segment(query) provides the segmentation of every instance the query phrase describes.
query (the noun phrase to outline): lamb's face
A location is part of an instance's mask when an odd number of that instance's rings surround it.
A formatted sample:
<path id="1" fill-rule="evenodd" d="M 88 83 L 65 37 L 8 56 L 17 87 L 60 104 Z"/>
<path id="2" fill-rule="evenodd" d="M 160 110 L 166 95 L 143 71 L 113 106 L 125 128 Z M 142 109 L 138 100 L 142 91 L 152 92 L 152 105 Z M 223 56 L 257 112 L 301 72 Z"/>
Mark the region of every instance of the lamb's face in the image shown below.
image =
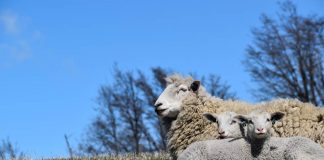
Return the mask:
<path id="1" fill-rule="evenodd" d="M 238 121 L 235 117 L 237 114 L 233 112 L 224 112 L 218 115 L 217 115 L 209 113 L 204 113 L 204 116 L 210 121 L 216 123 L 214 124 L 218 126 L 218 133 L 220 134 L 220 138 L 234 138 L 241 137 L 240 127 Z"/>
<path id="2" fill-rule="evenodd" d="M 251 136 L 252 137 L 259 139 L 262 139 L 270 136 L 270 130 L 273 124 L 277 121 L 281 119 L 284 115 L 284 114 L 280 112 L 276 112 L 272 114 L 269 113 L 262 110 L 254 110 L 256 111 L 252 111 L 248 116 L 244 116 L 240 115 L 236 116 L 240 121 L 246 124 L 246 126 L 247 134 Z"/>
<path id="3" fill-rule="evenodd" d="M 155 104 L 155 110 L 157 114 L 161 117 L 165 117 L 174 118 L 179 114 L 181 107 L 182 101 L 189 95 L 187 94 L 192 94 L 198 90 L 200 85 L 200 81 L 193 81 L 190 83 L 172 83 L 168 84 L 166 88 L 161 94 L 157 100 Z"/>
<path id="4" fill-rule="evenodd" d="M 253 137 L 258 138 L 264 138 L 268 136 L 269 136 L 270 132 L 268 131 L 270 130 L 272 125 L 271 120 L 271 116 L 270 114 L 266 112 L 262 112 L 262 113 L 255 114 L 251 113 L 250 115 L 250 119 L 247 123 L 247 129 L 249 133 L 252 133 Z"/>

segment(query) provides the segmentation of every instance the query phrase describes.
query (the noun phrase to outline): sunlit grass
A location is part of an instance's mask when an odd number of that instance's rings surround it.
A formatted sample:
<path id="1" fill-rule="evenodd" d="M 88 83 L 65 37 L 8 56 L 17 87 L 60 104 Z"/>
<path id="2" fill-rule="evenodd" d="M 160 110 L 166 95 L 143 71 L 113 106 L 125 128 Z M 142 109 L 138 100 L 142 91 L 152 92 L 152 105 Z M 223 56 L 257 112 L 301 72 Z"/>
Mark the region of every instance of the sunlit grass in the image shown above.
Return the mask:
<path id="1" fill-rule="evenodd" d="M 118 155 L 104 155 L 93 157 L 82 157 L 64 158 L 65 157 L 59 158 L 43 158 L 43 160 L 169 160 L 170 158 L 170 157 L 168 153 L 158 152 L 155 153 L 141 153 L 136 155 L 135 153 L 126 154 Z"/>

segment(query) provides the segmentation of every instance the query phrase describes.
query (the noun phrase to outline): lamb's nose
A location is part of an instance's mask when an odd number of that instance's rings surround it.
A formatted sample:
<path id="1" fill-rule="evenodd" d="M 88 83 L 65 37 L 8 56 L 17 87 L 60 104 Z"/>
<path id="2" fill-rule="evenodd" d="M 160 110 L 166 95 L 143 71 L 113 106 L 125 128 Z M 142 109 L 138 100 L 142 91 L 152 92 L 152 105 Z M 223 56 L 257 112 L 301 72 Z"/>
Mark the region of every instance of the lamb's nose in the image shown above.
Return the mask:
<path id="1" fill-rule="evenodd" d="M 262 132 L 263 130 L 263 128 L 257 128 L 257 131 Z"/>
<path id="2" fill-rule="evenodd" d="M 162 105 L 164 104 L 160 102 L 156 102 L 158 103 L 155 103 L 155 108 L 157 108 Z"/>
<path id="3" fill-rule="evenodd" d="M 225 131 L 219 131 L 218 133 L 221 135 L 225 134 Z"/>

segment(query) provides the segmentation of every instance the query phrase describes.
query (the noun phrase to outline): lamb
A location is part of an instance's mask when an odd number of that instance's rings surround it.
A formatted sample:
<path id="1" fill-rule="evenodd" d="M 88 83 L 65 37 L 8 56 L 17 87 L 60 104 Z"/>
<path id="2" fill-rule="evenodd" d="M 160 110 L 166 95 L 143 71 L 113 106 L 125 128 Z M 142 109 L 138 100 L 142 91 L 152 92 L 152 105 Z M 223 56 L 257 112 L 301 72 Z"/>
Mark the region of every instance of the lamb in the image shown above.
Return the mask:
<path id="1" fill-rule="evenodd" d="M 235 124 L 233 124 L 241 128 L 237 128 L 236 132 L 240 132 L 242 138 L 235 139 L 213 140 L 202 141 L 196 142 L 192 144 L 184 151 L 180 155 L 178 159 L 181 160 L 189 159 L 187 160 L 200 159 L 238 159 L 283 159 L 282 154 L 276 154 L 270 153 L 270 145 L 268 142 L 270 135 L 269 131 L 271 128 L 271 124 L 270 120 L 275 121 L 281 119 L 284 113 L 276 112 L 270 116 L 270 114 L 264 115 L 258 110 L 251 113 L 248 118 L 247 116 L 238 115 L 233 118 L 237 119 L 241 122 L 245 122 L 246 126 Z M 203 114 L 211 121 L 215 122 L 216 121 L 212 118 L 218 119 L 209 114 Z M 218 124 L 222 123 L 229 126 L 228 122 L 222 122 L 218 121 Z"/>
<path id="2" fill-rule="evenodd" d="M 228 138 L 236 138 L 241 137 L 240 126 L 239 124 L 238 126 L 238 120 L 234 117 L 238 115 L 234 112 L 224 112 L 218 115 L 211 113 L 204 113 L 203 116 L 208 120 L 215 124 L 218 129 L 218 134 L 219 134 L 221 139 Z"/>
<path id="3" fill-rule="evenodd" d="M 260 141 L 260 135 L 265 137 L 267 143 L 270 147 L 270 151 L 266 154 L 271 153 L 272 157 L 274 157 L 273 155 L 280 156 L 274 159 L 279 159 L 283 156 L 284 159 L 313 159 L 315 160 L 324 159 L 324 149 L 318 144 L 308 138 L 298 136 L 294 137 L 288 137 L 284 138 L 280 137 L 271 137 L 270 139 L 271 133 L 270 135 L 271 126 L 275 124 L 275 122 L 281 119 L 284 114 L 280 112 L 276 112 L 271 114 L 262 110 L 255 110 L 247 116 L 238 115 L 233 118 L 238 118 L 240 122 L 243 122 L 243 124 L 246 124 L 246 134 L 243 135 L 243 137 L 247 137 L 248 140 L 257 138 L 256 141 Z M 264 143 L 262 150 L 266 147 Z"/>
<path id="4" fill-rule="evenodd" d="M 204 112 L 215 113 L 221 113 L 227 111 L 232 111 L 241 114 L 246 114 L 255 109 L 262 108 L 271 113 L 278 111 L 282 112 L 286 115 L 280 123 L 276 123 L 271 131 L 274 136 L 281 137 L 302 136 L 307 137 L 324 146 L 324 109 L 315 107 L 315 106 L 309 103 L 303 103 L 294 99 L 279 99 L 268 102 L 264 102 L 259 104 L 251 104 L 241 101 L 225 100 L 209 95 L 199 81 L 195 81 L 190 77 L 184 78 L 179 75 L 173 75 L 166 78 L 167 83 L 167 87 L 160 95 L 155 104 L 157 114 L 160 116 L 167 132 L 167 141 L 170 154 L 175 158 L 193 142 L 220 138 L 220 136 L 216 131 L 218 127 L 203 119 L 202 116 Z"/>
<path id="5" fill-rule="evenodd" d="M 270 115 L 269 113 L 261 110 L 255 110 L 247 116 L 237 115 L 233 117 L 235 113 L 227 112 L 218 115 L 207 113 L 203 114 L 207 119 L 218 124 L 222 124 L 222 127 L 228 128 L 227 136 L 235 138 L 233 139 L 215 140 L 199 141 L 192 144 L 184 151 L 179 155 L 179 160 L 186 159 L 251 159 L 315 159 L 324 159 L 324 149 L 318 144 L 306 138 L 302 137 L 280 138 L 274 137 L 270 138 L 271 134 L 270 135 L 271 125 L 282 118 L 284 114 L 280 112 L 276 112 Z M 240 121 L 240 125 L 235 122 Z M 240 135 L 236 133 L 241 133 Z"/>

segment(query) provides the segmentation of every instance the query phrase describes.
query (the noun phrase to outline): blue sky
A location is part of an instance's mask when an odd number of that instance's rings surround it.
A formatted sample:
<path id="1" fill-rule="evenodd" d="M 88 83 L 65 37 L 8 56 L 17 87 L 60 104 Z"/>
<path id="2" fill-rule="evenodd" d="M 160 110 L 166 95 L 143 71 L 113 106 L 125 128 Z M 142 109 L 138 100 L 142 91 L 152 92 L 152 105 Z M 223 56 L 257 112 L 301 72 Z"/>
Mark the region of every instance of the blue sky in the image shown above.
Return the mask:
<path id="1" fill-rule="evenodd" d="M 242 100 L 254 102 L 248 90 L 253 86 L 241 63 L 246 46 L 252 42 L 251 27 L 260 26 L 259 19 L 261 12 L 274 16 L 279 8 L 276 1 L 270 0 L 261 1 L 257 0 L 239 1 L 230 0 L 222 1 L 147 1 L 108 1 L 70 0 L 66 1 L 60 0 L 53 1 L 35 0 L 31 1 L 23 0 L 19 1 L 1 0 L 0 7 L 0 139 L 9 138 L 18 145 L 21 150 L 34 157 L 67 156 L 67 151 L 64 139 L 64 134 L 69 135 L 73 146 L 77 144 L 88 125 L 95 116 L 93 108 L 97 106 L 94 101 L 100 85 L 112 82 L 112 69 L 115 62 L 122 70 L 130 70 L 139 69 L 148 72 L 151 67 L 158 66 L 175 70 L 183 73 L 194 72 L 202 75 L 213 73 L 220 75 L 232 88 Z M 300 13 L 305 15 L 314 14 L 324 15 L 324 2 L 319 0 L 297 0 L 296 3 Z"/>

